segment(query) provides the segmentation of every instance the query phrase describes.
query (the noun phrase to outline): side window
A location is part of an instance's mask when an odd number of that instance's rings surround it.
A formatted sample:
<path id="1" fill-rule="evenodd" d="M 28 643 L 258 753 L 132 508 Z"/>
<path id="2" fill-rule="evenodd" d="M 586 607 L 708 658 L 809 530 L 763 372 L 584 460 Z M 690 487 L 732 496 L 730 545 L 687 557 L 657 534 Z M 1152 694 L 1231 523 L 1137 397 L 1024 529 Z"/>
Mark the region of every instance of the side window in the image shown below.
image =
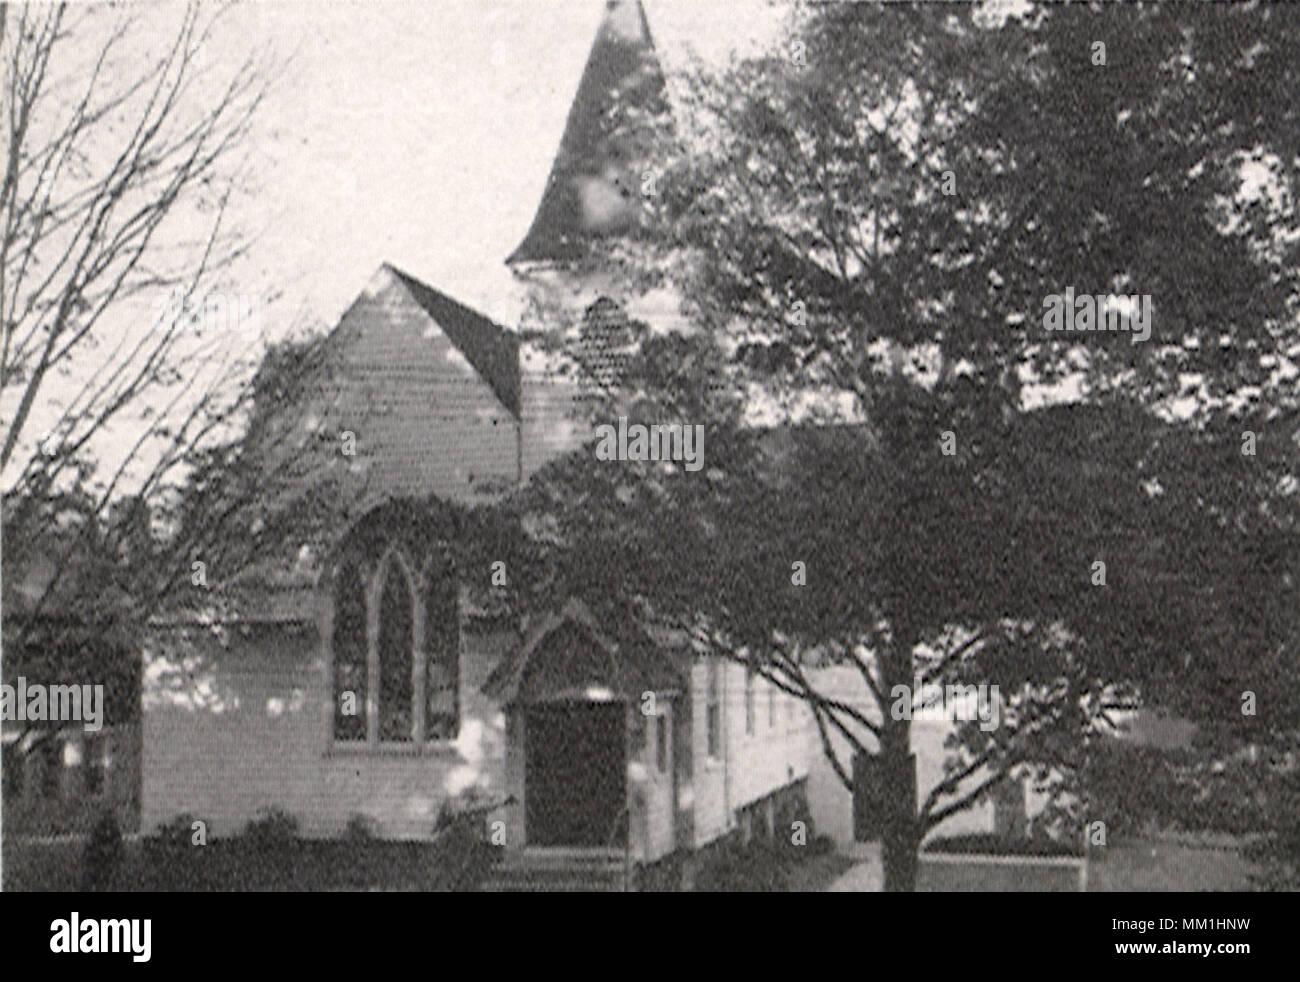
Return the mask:
<path id="1" fill-rule="evenodd" d="M 755 674 L 752 668 L 747 666 L 745 672 L 744 692 L 745 708 L 745 731 L 747 735 L 753 735 L 755 731 Z"/>
<path id="2" fill-rule="evenodd" d="M 720 758 L 721 744 L 721 710 L 719 690 L 719 666 L 716 658 L 709 657 L 706 664 L 707 680 L 706 711 L 706 727 L 707 755 L 711 758 Z"/>

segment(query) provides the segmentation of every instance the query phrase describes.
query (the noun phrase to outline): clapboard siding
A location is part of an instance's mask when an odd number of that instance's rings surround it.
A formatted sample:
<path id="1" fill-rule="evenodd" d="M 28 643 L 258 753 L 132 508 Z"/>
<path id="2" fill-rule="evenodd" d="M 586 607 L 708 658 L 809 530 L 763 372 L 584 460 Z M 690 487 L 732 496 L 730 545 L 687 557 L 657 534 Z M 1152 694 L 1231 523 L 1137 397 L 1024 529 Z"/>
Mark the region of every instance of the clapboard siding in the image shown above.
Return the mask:
<path id="1" fill-rule="evenodd" d="M 707 751 L 708 668 L 706 659 L 698 659 L 691 669 L 694 825 L 694 844 L 700 847 L 735 829 L 737 811 L 809 775 L 811 721 L 806 704 L 779 698 L 775 725 L 769 724 L 766 681 L 756 677 L 754 689 L 755 712 L 754 733 L 746 733 L 745 708 L 745 668 L 738 663 L 719 658 L 722 725 L 725 745 L 717 756 L 710 758 Z"/>
<path id="2" fill-rule="evenodd" d="M 514 635 L 510 633 L 466 633 L 461 667 L 462 721 L 458 739 L 415 757 L 360 750 L 341 752 L 330 749 L 333 699 L 328 666 L 315 628 L 265 627 L 224 646 L 208 631 L 183 641 L 175 632 L 159 641 L 185 657 L 162 658 L 151 664 L 144 686 L 142 826 L 146 831 L 181 812 L 203 819 L 214 836 L 234 835 L 262 807 L 280 807 L 296 817 L 305 836 L 339 835 L 353 816 L 366 815 L 380 835 L 396 838 L 428 837 L 441 802 L 469 788 L 504 794 L 504 716 L 478 690 Z"/>

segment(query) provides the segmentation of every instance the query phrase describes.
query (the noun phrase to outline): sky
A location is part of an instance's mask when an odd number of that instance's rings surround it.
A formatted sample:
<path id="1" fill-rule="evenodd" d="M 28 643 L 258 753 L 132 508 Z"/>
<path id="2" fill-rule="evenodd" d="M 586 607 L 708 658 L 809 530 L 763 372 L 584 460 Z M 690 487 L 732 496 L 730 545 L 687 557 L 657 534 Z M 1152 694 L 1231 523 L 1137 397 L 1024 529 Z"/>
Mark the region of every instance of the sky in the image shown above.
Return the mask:
<path id="1" fill-rule="evenodd" d="M 236 65 L 251 38 L 269 44 L 290 63 L 261 114 L 257 169 L 264 190 L 246 205 L 246 226 L 258 231 L 258 243 L 248 275 L 256 292 L 271 282 L 286 293 L 270 317 L 281 321 L 302 309 L 331 326 L 382 263 L 387 261 L 509 325 L 515 320 L 519 292 L 503 260 L 525 234 L 541 195 L 584 64 L 603 12 L 602 0 L 443 0 L 415 3 L 255 2 L 229 13 L 223 32 L 204 47 L 206 66 Z M 687 0 L 644 0 L 647 17 L 666 68 L 697 55 L 707 61 L 724 61 L 733 49 L 760 43 L 779 29 L 781 11 L 760 0 L 729 0 L 725 5 Z"/>
<path id="2" fill-rule="evenodd" d="M 604 0 L 425 0 L 421 2 L 275 2 L 254 0 L 229 13 L 224 32 L 210 43 L 209 64 L 236 66 L 253 38 L 291 60 L 262 116 L 265 194 L 260 195 L 247 224 L 262 231 L 255 278 L 271 277 L 286 293 L 280 314 L 292 315 L 301 303 L 330 327 L 385 260 L 506 324 L 517 319 L 520 291 L 502 260 L 522 240 L 541 196 L 577 84 L 604 11 Z M 711 64 L 779 41 L 787 7 L 764 0 L 642 0 L 661 61 L 669 73 L 697 58 Z M 1019 8 L 1018 0 L 1006 0 L 994 5 Z"/>

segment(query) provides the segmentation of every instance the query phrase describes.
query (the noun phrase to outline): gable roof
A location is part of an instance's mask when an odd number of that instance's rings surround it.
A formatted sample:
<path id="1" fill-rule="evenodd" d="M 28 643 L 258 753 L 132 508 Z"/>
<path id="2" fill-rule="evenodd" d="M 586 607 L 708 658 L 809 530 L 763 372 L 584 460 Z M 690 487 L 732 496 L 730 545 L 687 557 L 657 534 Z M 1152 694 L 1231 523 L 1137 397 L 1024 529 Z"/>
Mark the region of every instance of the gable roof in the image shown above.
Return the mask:
<path id="1" fill-rule="evenodd" d="M 647 634 L 634 628 L 611 625 L 608 631 L 598 624 L 590 609 L 581 600 L 571 599 L 560 613 L 548 616 L 530 632 L 518 652 L 495 666 L 482 688 L 483 693 L 505 705 L 526 701 L 532 702 L 575 698 L 638 701 L 647 690 L 663 694 L 684 691 L 684 682 L 670 655 L 655 644 Z M 589 641 L 589 647 L 557 664 L 537 656 L 548 638 L 567 626 L 577 629 Z"/>
<path id="2" fill-rule="evenodd" d="M 627 228 L 636 222 L 642 160 L 638 137 L 645 136 L 634 113 L 660 114 L 668 109 L 664 77 L 640 0 L 609 0 L 583 72 L 538 210 L 524 239 L 506 260 L 506 264 L 568 261 L 580 257 L 584 240 Z"/>
<path id="3" fill-rule="evenodd" d="M 520 394 L 519 341 L 517 336 L 476 311 L 385 262 L 385 268 L 399 280 L 422 309 L 432 318 L 490 387 L 502 404 L 518 419 L 521 412 Z"/>

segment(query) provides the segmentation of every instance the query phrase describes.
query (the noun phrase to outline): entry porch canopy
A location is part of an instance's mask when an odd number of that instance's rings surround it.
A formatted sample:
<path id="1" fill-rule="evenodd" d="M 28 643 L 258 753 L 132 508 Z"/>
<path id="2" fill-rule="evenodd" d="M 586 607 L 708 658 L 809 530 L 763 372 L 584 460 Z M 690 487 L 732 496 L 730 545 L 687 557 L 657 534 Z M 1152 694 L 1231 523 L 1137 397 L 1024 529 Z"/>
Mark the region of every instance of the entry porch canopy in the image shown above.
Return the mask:
<path id="1" fill-rule="evenodd" d="M 658 698 L 686 691 L 686 674 L 672 656 L 634 626 L 616 625 L 608 629 L 601 626 L 585 603 L 572 598 L 560 613 L 549 615 L 529 631 L 519 651 L 496 667 L 483 687 L 483 693 L 505 706 L 570 702 L 611 702 L 640 703 L 647 692 Z"/>

